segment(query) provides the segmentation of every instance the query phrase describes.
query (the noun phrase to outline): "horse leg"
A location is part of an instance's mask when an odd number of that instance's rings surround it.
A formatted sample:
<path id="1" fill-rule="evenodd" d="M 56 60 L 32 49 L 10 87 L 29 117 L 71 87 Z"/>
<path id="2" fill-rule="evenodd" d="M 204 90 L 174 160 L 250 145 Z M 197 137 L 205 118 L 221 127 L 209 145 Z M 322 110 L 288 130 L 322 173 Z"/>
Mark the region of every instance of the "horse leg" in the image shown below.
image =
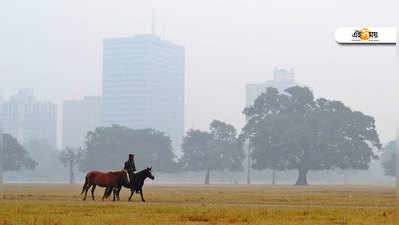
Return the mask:
<path id="1" fill-rule="evenodd" d="M 145 201 L 143 197 L 143 193 L 141 188 L 140 192 L 141 198 L 144 203 Z"/>
<path id="2" fill-rule="evenodd" d="M 116 191 L 117 197 L 117 201 L 120 201 L 120 192 L 122 187 L 121 186 L 117 188 L 117 193 Z"/>
<path id="3" fill-rule="evenodd" d="M 103 202 L 105 198 L 108 190 L 109 188 L 110 187 L 106 187 L 104 193 L 103 198 L 102 196 L 102 200 Z"/>
<path id="4" fill-rule="evenodd" d="M 92 200 L 95 200 L 94 193 L 96 186 L 97 185 L 93 185 L 93 186 L 91 190 Z"/>
<path id="5" fill-rule="evenodd" d="M 131 189 L 131 191 L 128 201 L 131 201 L 131 199 L 134 193 L 134 190 Z"/>
<path id="6" fill-rule="evenodd" d="M 88 184 L 85 190 L 85 194 L 83 200 L 86 200 L 87 196 L 87 193 L 90 188 L 92 185 L 90 184 Z"/>
<path id="7" fill-rule="evenodd" d="M 116 190 L 117 192 L 116 188 L 113 188 L 113 201 L 117 200 L 116 199 Z"/>

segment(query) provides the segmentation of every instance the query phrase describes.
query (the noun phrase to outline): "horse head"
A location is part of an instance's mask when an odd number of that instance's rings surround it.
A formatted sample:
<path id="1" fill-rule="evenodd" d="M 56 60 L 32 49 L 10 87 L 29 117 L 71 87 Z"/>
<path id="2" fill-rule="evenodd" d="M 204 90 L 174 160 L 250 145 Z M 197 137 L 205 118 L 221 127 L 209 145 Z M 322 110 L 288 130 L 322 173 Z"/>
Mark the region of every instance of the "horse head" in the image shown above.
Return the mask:
<path id="1" fill-rule="evenodd" d="M 151 170 L 152 172 L 152 167 L 148 167 L 145 169 L 145 173 L 146 177 L 147 177 L 153 180 L 156 178 L 153 176 Z"/>

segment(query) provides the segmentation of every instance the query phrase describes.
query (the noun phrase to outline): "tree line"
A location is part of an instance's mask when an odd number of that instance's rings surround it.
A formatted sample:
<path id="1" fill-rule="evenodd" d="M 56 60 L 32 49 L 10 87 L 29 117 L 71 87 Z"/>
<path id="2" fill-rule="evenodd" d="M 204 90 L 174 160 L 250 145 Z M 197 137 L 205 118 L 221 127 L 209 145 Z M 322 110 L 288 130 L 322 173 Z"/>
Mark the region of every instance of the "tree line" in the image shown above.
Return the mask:
<path id="1" fill-rule="evenodd" d="M 205 171 L 204 183 L 209 185 L 212 171 L 222 170 L 243 171 L 243 162 L 246 157 L 244 150 L 244 145 L 248 145 L 252 168 L 258 170 L 270 169 L 279 171 L 290 170 L 298 170 L 297 185 L 308 185 L 307 175 L 310 170 L 349 169 L 368 169 L 371 160 L 378 158 L 377 154 L 382 148 L 376 128 L 374 118 L 359 111 L 353 110 L 341 102 L 324 98 L 315 98 L 311 90 L 306 87 L 295 86 L 280 92 L 275 88 L 269 88 L 259 95 L 253 104 L 243 110 L 247 122 L 239 134 L 234 126 L 219 120 L 212 120 L 207 131 L 195 129 L 188 130 L 183 138 L 182 149 L 182 157 L 177 157 L 174 153 L 169 136 L 165 133 L 154 129 L 132 129 L 117 125 L 105 127 L 99 127 L 87 133 L 85 146 L 77 149 L 67 148 L 62 151 L 58 158 L 63 165 L 69 168 L 71 177 L 69 182 L 73 182 L 75 166 L 82 172 L 92 170 L 108 170 L 121 169 L 123 162 L 129 153 L 136 153 L 137 168 L 143 168 L 150 165 L 157 171 L 162 172 Z M 34 169 L 37 164 L 16 140 L 8 134 L 3 135 L 6 150 L 3 159 L 3 169 L 8 170 L 17 170 L 23 168 Z M 387 175 L 394 175 L 394 157 L 390 155 L 384 158 L 383 166 Z M 394 148 L 391 143 L 385 149 Z"/>

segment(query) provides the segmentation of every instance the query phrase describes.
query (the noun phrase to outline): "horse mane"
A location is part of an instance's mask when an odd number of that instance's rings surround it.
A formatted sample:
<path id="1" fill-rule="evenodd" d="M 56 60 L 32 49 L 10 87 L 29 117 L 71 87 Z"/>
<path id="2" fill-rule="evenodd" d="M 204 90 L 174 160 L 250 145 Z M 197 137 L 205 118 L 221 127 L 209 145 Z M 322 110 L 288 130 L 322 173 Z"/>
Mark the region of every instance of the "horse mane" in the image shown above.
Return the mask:
<path id="1" fill-rule="evenodd" d="M 141 170 L 134 175 L 139 175 L 140 173 L 140 175 L 144 173 L 147 169 L 142 169 L 144 170 Z"/>

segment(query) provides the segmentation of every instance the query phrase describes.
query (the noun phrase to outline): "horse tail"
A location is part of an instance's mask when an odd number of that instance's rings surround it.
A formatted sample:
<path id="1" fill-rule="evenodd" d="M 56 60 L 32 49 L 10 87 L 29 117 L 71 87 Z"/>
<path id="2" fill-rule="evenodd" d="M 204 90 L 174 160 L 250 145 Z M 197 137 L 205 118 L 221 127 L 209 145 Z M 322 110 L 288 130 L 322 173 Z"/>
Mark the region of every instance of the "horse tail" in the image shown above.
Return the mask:
<path id="1" fill-rule="evenodd" d="M 86 175 L 85 180 L 85 182 L 83 186 L 82 190 L 80 194 L 81 196 L 83 194 L 88 185 L 88 178 Z"/>

